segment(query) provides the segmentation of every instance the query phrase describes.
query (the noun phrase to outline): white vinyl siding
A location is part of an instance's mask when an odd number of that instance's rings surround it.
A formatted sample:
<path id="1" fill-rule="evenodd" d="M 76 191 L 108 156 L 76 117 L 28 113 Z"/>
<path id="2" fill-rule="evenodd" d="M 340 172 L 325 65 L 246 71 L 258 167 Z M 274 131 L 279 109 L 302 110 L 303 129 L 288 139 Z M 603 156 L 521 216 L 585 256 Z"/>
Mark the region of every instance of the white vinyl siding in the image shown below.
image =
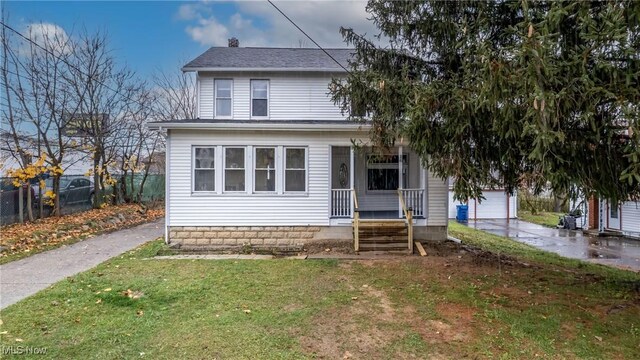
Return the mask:
<path id="1" fill-rule="evenodd" d="M 236 131 L 171 130 L 170 148 L 168 152 L 170 167 L 167 180 L 171 185 L 168 194 L 168 223 L 174 226 L 330 226 L 330 186 L 331 146 L 351 146 L 352 139 L 367 141 L 365 132 L 289 132 L 267 131 L 249 133 Z M 254 149 L 276 147 L 277 189 L 284 190 L 284 148 L 306 148 L 306 193 L 252 193 L 253 163 Z M 209 194 L 191 192 L 193 146 L 216 148 L 216 192 Z M 224 165 L 224 150 L 228 147 L 245 147 L 247 190 L 242 193 L 224 193 L 222 181 Z M 439 179 L 428 175 L 426 182 L 428 204 L 426 224 L 433 226 L 446 226 L 447 185 Z M 417 162 L 417 157 L 410 156 L 410 162 Z M 396 195 L 392 204 L 398 204 Z"/>
<path id="2" fill-rule="evenodd" d="M 198 103 L 199 109 L 198 113 L 200 118 L 205 119 L 212 119 L 214 114 L 214 81 L 213 77 L 199 77 L 199 89 L 198 93 L 199 99 Z"/>
<path id="3" fill-rule="evenodd" d="M 339 107 L 332 102 L 328 87 L 332 77 L 338 74 L 324 73 L 293 73 L 289 74 L 265 73 L 216 73 L 205 72 L 199 73 L 200 85 L 200 118 L 207 119 L 213 119 L 214 88 L 213 83 L 214 77 L 233 79 L 233 119 L 242 120 L 252 120 L 251 111 L 251 91 L 250 84 L 252 79 L 262 79 L 269 80 L 268 92 L 268 119 L 273 120 L 345 120 L 347 114 L 343 115 Z"/>
<path id="4" fill-rule="evenodd" d="M 622 232 L 626 235 L 634 237 L 640 237 L 640 202 L 635 202 L 630 201 L 624 202 L 621 206 L 621 222 Z"/>

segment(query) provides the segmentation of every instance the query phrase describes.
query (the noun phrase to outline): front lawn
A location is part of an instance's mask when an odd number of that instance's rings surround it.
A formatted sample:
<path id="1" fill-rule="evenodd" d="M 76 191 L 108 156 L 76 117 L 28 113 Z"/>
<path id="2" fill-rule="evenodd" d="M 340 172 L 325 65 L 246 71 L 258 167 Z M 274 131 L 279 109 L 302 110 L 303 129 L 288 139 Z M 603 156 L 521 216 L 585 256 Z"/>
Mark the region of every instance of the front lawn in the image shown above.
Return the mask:
<path id="1" fill-rule="evenodd" d="M 452 243 L 426 246 L 428 257 L 401 257 L 396 260 L 340 261 L 332 260 L 146 260 L 164 246 L 160 241 L 155 241 L 86 272 L 70 278 L 0 312 L 0 346 L 47 347 L 47 358 L 146 358 L 150 359 L 255 358 L 438 358 L 634 358 L 640 351 L 639 275 L 596 265 L 579 266 L 575 261 L 563 262 L 561 257 L 529 257 L 529 248 L 504 242 L 498 237 L 483 238 L 478 230 L 454 229 L 460 237 L 473 238 L 487 249 L 502 253 L 499 258 L 486 251 L 466 250 Z"/>
<path id="2" fill-rule="evenodd" d="M 529 211 L 519 210 L 518 213 L 518 218 L 525 221 L 537 224 L 548 227 L 555 228 L 559 221 L 559 217 L 565 215 L 564 213 L 548 212 L 538 212 L 534 214 Z"/>

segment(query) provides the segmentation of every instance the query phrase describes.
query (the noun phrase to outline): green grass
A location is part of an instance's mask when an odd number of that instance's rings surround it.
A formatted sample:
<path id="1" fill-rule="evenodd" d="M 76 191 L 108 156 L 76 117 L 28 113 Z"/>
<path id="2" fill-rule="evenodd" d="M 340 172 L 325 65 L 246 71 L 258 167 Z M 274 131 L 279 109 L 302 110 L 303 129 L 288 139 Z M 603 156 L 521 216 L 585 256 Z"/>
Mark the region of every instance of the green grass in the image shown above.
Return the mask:
<path id="1" fill-rule="evenodd" d="M 637 305 L 638 293 L 628 285 L 640 279 L 637 274 L 593 265 L 582 265 L 538 251 L 527 246 L 452 224 L 451 231 L 465 242 L 518 257 L 536 265 L 529 267 L 499 265 L 465 252 L 451 244 L 426 246 L 430 256 L 371 261 L 297 260 L 282 259 L 258 261 L 146 260 L 164 247 L 161 241 L 155 241 L 102 264 L 91 270 L 69 278 L 0 312 L 0 346 L 23 346 L 46 347 L 48 358 L 86 359 L 147 358 L 151 359 L 252 358 L 292 359 L 321 357 L 340 358 L 350 354 L 355 358 L 566 358 L 632 358 L 638 354 L 640 339 L 640 310 Z M 140 299 L 132 299 L 122 294 L 128 289 L 145 293 Z M 620 310 L 607 314 L 607 310 L 617 306 Z M 22 358 L 41 358 L 34 355 Z"/>
<path id="2" fill-rule="evenodd" d="M 548 227 L 555 228 L 559 221 L 560 216 L 564 215 L 564 213 L 548 212 L 539 212 L 533 215 L 530 211 L 520 210 L 519 209 L 518 214 L 519 219 L 529 222 L 537 224 Z"/>

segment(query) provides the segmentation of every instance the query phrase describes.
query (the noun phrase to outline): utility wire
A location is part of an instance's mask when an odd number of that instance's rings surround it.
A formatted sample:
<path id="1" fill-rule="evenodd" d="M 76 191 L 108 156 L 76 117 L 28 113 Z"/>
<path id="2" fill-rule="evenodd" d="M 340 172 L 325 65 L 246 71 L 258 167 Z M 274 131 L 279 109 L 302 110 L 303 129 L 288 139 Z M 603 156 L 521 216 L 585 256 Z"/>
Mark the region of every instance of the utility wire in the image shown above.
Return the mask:
<path id="1" fill-rule="evenodd" d="M 93 76 L 84 72 L 76 66 L 70 63 L 65 59 L 56 54 L 52 51 L 42 46 L 23 34 L 12 27 L 8 25 L 2 21 L 0 21 L 0 24 L 35 46 L 46 52 L 55 58 L 63 62 L 68 66 L 89 79 L 93 79 Z M 93 80 L 107 89 L 117 94 L 124 96 L 128 100 L 136 103 L 144 107 L 149 106 L 146 104 L 144 104 L 138 100 L 134 99 L 127 95 L 122 94 L 119 90 L 116 90 L 111 87 L 98 79 Z"/>
<path id="2" fill-rule="evenodd" d="M 328 56 L 337 64 L 342 68 L 348 73 L 351 75 L 351 72 L 344 66 L 339 62 L 321 46 L 310 36 L 299 26 L 288 16 L 270 0 L 267 0 L 269 3 L 292 24 L 303 34 Z"/>

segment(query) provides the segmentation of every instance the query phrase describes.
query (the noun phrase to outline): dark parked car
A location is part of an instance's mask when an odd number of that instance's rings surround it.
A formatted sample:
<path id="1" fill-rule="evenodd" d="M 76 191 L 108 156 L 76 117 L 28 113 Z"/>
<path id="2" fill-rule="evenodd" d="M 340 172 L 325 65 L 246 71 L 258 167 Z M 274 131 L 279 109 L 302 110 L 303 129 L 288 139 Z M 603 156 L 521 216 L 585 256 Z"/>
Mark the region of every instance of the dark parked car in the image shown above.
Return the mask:
<path id="1" fill-rule="evenodd" d="M 60 179 L 60 191 L 59 193 L 61 206 L 89 203 L 89 204 L 93 204 L 94 200 L 94 195 L 93 184 L 90 180 L 81 177 L 75 178 L 66 178 L 64 177 Z M 43 192 L 53 190 L 53 178 L 45 179 L 46 186 Z M 45 204 L 50 203 L 45 196 Z"/>
<path id="2" fill-rule="evenodd" d="M 3 219 L 8 219 L 19 215 L 19 187 L 15 186 L 10 178 L 5 178 L 0 180 L 0 212 Z M 27 209 L 27 186 L 23 185 L 23 212 L 26 217 Z M 35 189 L 31 188 L 32 208 L 35 208 L 36 200 L 34 190 Z"/>

